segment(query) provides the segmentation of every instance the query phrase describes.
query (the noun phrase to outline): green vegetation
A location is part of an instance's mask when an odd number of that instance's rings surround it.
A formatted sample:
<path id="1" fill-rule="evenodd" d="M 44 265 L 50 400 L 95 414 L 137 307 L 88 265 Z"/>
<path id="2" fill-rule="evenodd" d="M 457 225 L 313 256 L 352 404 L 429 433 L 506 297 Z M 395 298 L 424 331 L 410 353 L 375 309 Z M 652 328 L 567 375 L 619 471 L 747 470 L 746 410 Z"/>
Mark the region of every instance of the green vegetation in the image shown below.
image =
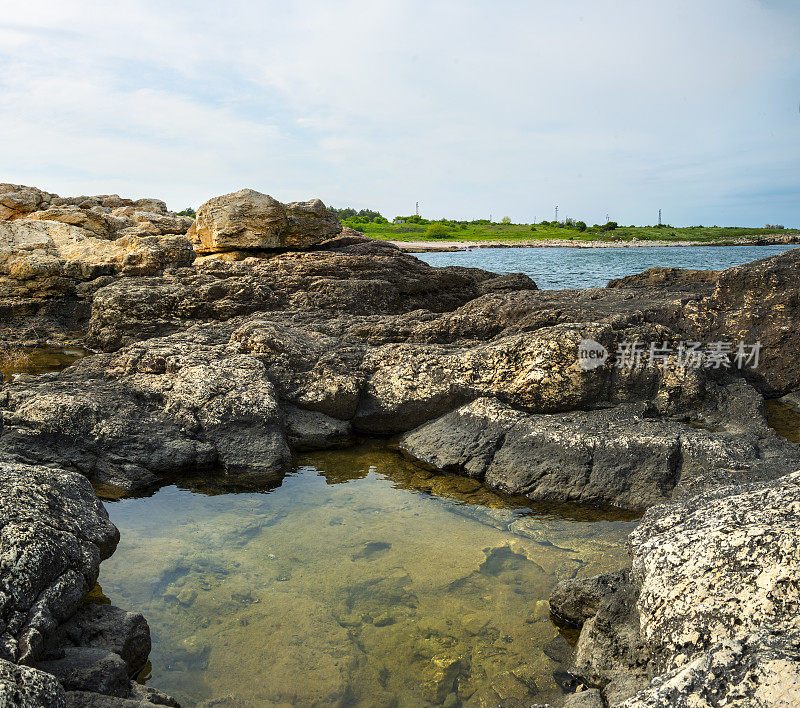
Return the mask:
<path id="1" fill-rule="evenodd" d="M 391 223 L 376 210 L 332 209 L 339 217 L 344 225 L 362 232 L 374 238 L 407 242 L 431 240 L 456 242 L 465 241 L 517 241 L 562 240 L 620 242 L 641 241 L 690 242 L 723 244 L 742 239 L 755 241 L 773 236 L 799 232 L 779 227 L 760 228 L 703 226 L 675 227 L 669 225 L 653 226 L 621 226 L 615 222 L 590 226 L 586 222 L 567 219 L 563 222 L 543 221 L 537 224 L 513 224 L 509 217 L 503 217 L 501 224 L 484 219 L 461 221 L 444 219 L 429 220 L 417 215 L 396 218 Z"/>
<path id="2" fill-rule="evenodd" d="M 358 225 L 370 223 L 383 224 L 387 224 L 388 220 L 376 211 L 365 209 L 358 211 L 348 207 L 342 209 L 338 209 L 334 207 L 329 207 L 329 211 L 335 213 L 343 223 Z"/>
<path id="3" fill-rule="evenodd" d="M 425 231 L 425 236 L 428 238 L 447 238 L 452 233 L 452 229 L 447 225 L 440 223 L 433 223 L 428 226 Z"/>

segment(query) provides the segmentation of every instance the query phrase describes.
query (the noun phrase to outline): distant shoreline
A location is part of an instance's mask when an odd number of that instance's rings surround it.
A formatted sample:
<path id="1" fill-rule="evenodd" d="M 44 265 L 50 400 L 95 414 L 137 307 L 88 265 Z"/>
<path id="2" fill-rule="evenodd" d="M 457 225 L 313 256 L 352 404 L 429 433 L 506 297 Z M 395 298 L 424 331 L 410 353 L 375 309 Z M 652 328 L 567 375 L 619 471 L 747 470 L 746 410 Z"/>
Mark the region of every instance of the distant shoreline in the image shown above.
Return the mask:
<path id="1" fill-rule="evenodd" d="M 624 242 L 547 239 L 511 241 L 406 241 L 392 240 L 388 241 L 407 253 L 446 252 L 457 252 L 475 249 L 502 248 L 581 248 L 585 249 L 606 248 L 618 249 L 623 248 L 676 247 L 712 246 L 716 247 L 739 246 L 794 245 L 800 245 L 800 235 L 793 235 L 776 239 L 740 240 L 717 242 L 690 241 L 686 240 L 678 241 L 633 240 Z"/>

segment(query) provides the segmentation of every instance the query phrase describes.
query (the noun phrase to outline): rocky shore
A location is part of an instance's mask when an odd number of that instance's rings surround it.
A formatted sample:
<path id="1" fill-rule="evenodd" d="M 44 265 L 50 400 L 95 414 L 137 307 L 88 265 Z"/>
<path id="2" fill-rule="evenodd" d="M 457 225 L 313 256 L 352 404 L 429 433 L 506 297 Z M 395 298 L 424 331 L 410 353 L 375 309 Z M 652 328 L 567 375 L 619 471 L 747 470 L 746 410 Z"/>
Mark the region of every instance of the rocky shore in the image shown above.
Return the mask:
<path id="1" fill-rule="evenodd" d="M 655 269 L 588 290 L 540 291 L 527 276 L 456 267 L 433 268 L 393 245 L 344 229 L 319 200 L 284 204 L 249 189 L 215 198 L 200 207 L 195 221 L 175 215 L 159 200 L 106 196 L 62 198 L 31 187 L 3 184 L 0 189 L 0 335 L 6 343 L 65 342 L 97 351 L 59 373 L 20 377 L 0 388 L 0 705 L 175 705 L 172 699 L 130 681 L 146 662 L 150 634 L 141 615 L 83 601 L 119 538 L 89 482 L 116 490 L 145 490 L 201 469 L 281 478 L 296 450 L 347 446 L 358 436 L 397 436 L 400 451 L 427 468 L 466 475 L 490 486 L 543 501 L 574 501 L 648 511 L 629 543 L 633 568 L 586 581 L 567 581 L 555 589 L 550 605 L 557 621 L 582 628 L 571 669 L 588 689 L 568 697 L 568 705 L 792 705 L 798 690 L 798 534 L 800 449 L 767 426 L 764 400 L 800 391 L 800 368 L 793 358 L 800 345 L 800 253 L 795 251 L 721 272 Z M 686 341 L 762 343 L 758 367 L 686 367 L 674 353 Z M 620 366 L 620 353 L 633 341 L 658 344 L 674 352 L 640 366 Z M 581 366 L 580 351 L 589 340 L 610 354 L 596 366 Z"/>
<path id="2" fill-rule="evenodd" d="M 800 234 L 793 232 L 785 235 L 744 239 L 739 238 L 722 241 L 707 242 L 684 240 L 639 240 L 635 238 L 628 241 L 614 241 L 567 239 L 545 239 L 490 241 L 429 241 L 424 240 L 406 241 L 394 240 L 389 242 L 409 253 L 442 252 L 451 252 L 489 248 L 610 248 L 682 247 L 703 246 L 760 245 L 775 245 L 800 243 Z"/>

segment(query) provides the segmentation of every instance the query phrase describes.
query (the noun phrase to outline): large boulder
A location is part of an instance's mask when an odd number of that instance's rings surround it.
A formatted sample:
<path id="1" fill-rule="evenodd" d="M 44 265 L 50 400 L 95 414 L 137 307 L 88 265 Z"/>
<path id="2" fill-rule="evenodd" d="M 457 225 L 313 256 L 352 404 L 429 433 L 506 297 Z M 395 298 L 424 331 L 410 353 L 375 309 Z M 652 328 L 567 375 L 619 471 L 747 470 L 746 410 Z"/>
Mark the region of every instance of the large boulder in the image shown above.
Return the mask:
<path id="1" fill-rule="evenodd" d="M 30 663 L 39 657 L 57 626 L 73 614 L 97 580 L 100 561 L 112 555 L 120 536 L 86 478 L 76 473 L 6 462 L 0 464 L 0 658 L 16 662 Z"/>
<path id="2" fill-rule="evenodd" d="M 236 192 L 212 198 L 199 207 L 195 221 L 188 233 L 198 253 L 217 253 L 229 251 L 284 249 L 301 249 L 316 245 L 338 234 L 342 230 L 337 217 L 326 209 L 325 205 L 317 198 L 308 202 L 284 204 L 267 195 L 246 188 Z"/>
<path id="3" fill-rule="evenodd" d="M 739 639 L 767 625 L 778 631 L 800 631 L 800 553 L 800 471 L 773 482 L 737 487 L 723 487 L 683 502 L 655 508 L 649 511 L 629 539 L 633 560 L 633 579 L 641 589 L 638 605 L 641 616 L 641 632 L 657 668 L 668 670 L 684 664 L 696 653 L 724 640 Z"/>

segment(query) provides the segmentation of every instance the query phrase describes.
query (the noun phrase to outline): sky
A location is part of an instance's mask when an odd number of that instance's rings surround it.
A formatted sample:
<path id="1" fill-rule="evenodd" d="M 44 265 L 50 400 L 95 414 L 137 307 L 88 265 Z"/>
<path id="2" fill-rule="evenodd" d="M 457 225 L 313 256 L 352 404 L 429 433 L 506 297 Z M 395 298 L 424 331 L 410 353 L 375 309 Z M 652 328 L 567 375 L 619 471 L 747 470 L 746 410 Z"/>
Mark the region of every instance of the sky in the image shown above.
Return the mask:
<path id="1" fill-rule="evenodd" d="M 129 1 L 125 2 L 35 1 L 6 4 L 0 17 L 0 181 L 32 185 L 63 195 L 107 193 L 163 198 L 175 211 L 247 186 L 287 202 L 319 197 L 328 205 L 376 209 L 389 218 L 413 213 L 417 201 L 425 218 L 509 218 L 524 223 L 568 216 L 591 223 L 654 224 L 661 207 L 664 221 L 676 225 L 800 225 L 800 2 L 793 0 L 455 0 Z"/>

